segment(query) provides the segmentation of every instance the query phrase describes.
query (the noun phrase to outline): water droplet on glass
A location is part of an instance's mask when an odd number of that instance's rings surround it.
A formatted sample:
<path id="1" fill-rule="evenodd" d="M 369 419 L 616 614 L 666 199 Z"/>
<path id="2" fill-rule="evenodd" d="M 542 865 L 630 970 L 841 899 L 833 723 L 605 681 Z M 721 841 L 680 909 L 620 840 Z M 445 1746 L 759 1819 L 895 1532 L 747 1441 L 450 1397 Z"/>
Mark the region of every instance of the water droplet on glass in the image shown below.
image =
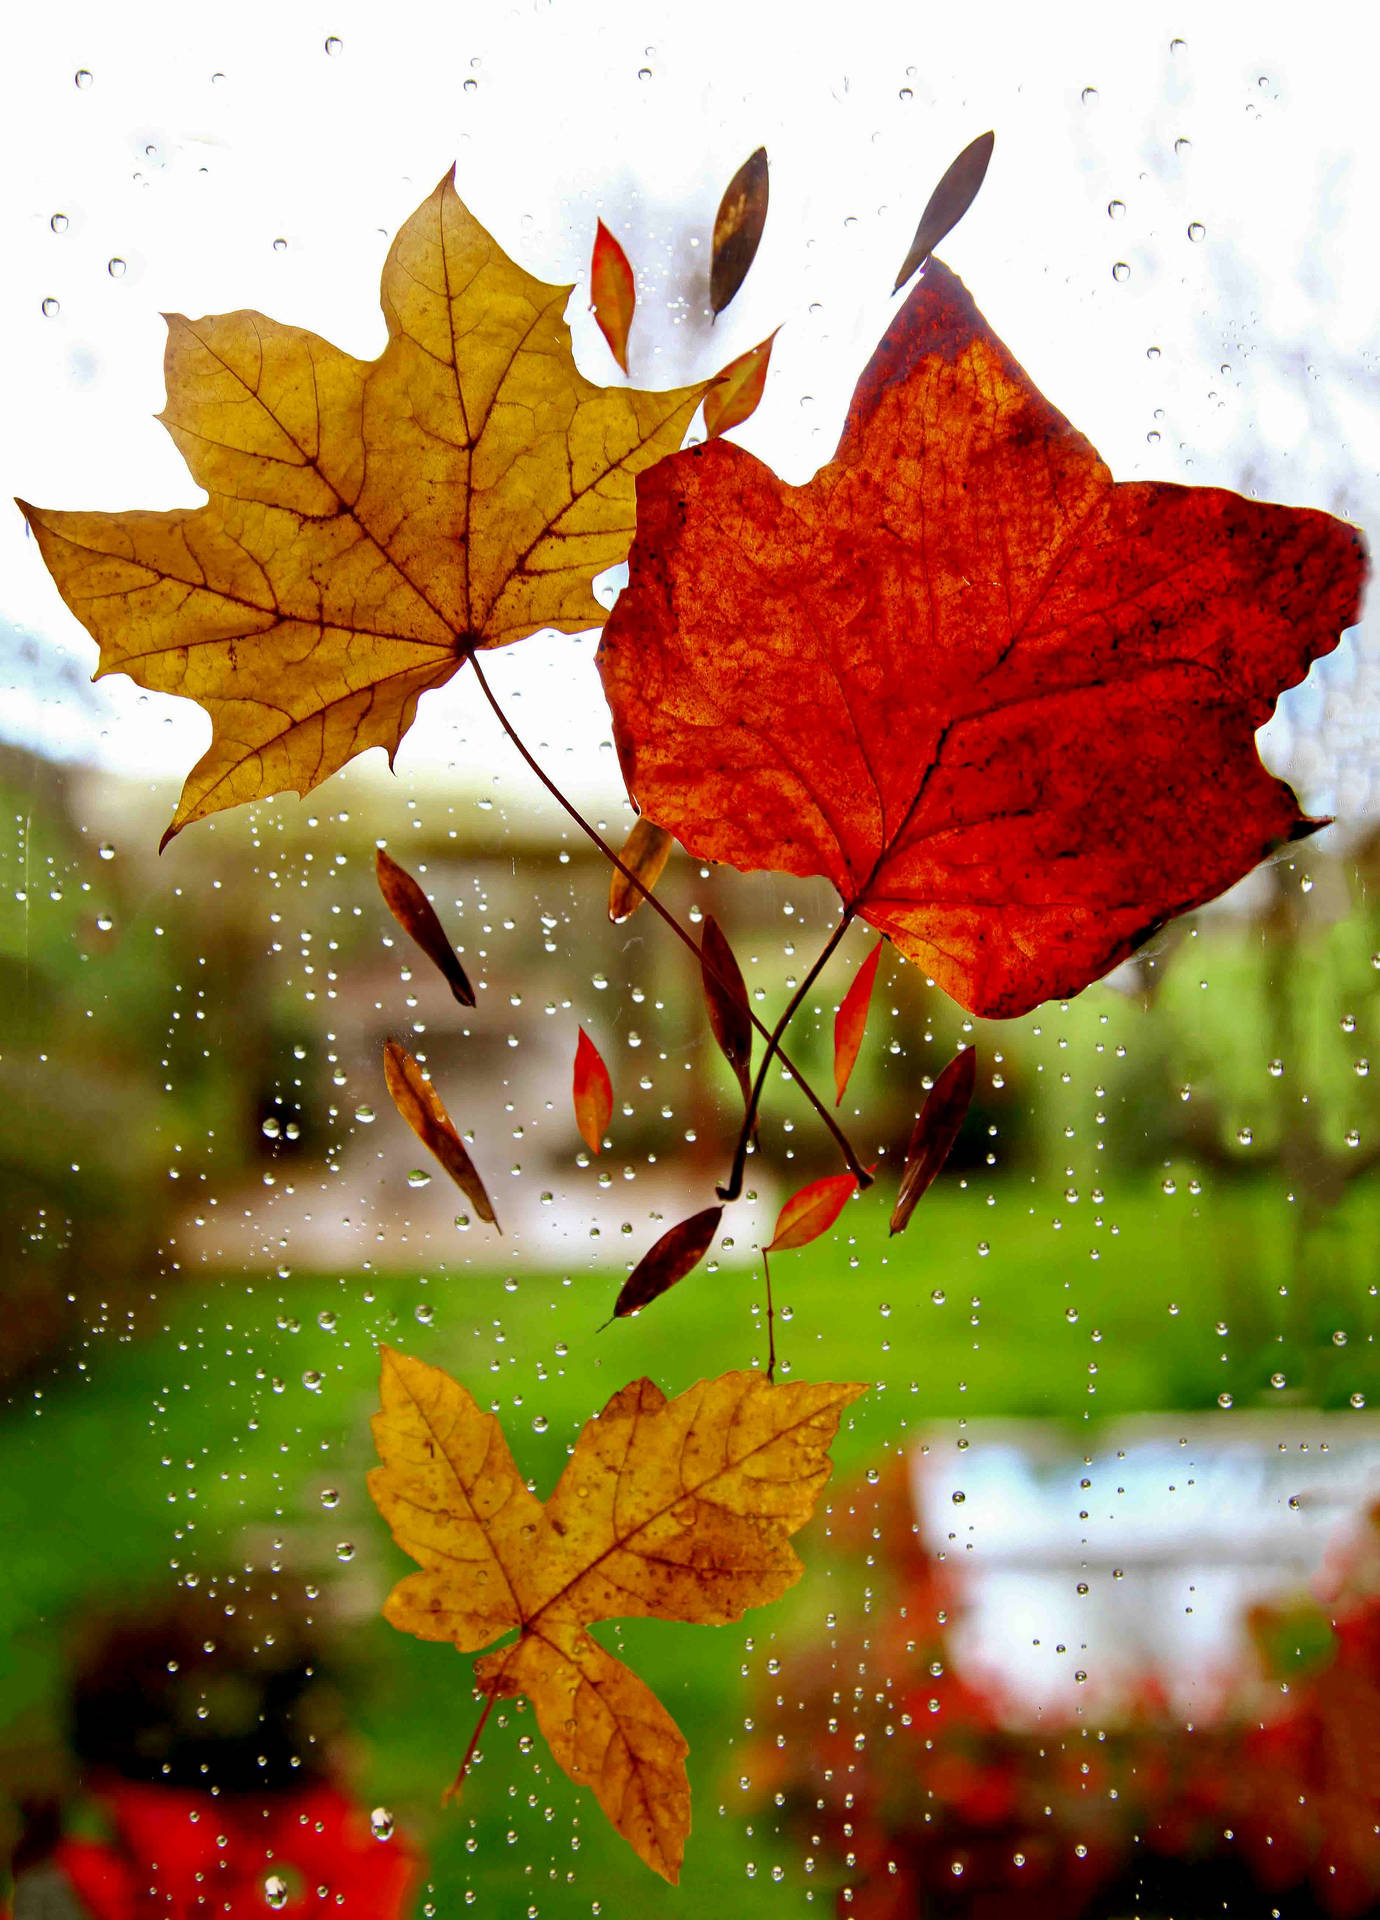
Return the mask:
<path id="1" fill-rule="evenodd" d="M 332 35 L 327 37 L 324 43 L 324 50 L 328 56 L 335 57 L 343 51 L 343 42 L 338 36 Z"/>
<path id="2" fill-rule="evenodd" d="M 463 90 L 467 93 L 474 93 L 478 87 L 478 81 L 472 78 L 467 78 L 463 83 Z"/>
<path id="3" fill-rule="evenodd" d="M 1124 217 L 1126 210 L 1125 203 L 1119 199 L 1113 199 L 1108 204 L 1107 209 L 1108 217 L 1115 220 Z"/>
<path id="4" fill-rule="evenodd" d="M 1179 136 L 1174 143 L 1174 151 L 1177 156 L 1181 157 L 1191 151 L 1192 142 L 1187 136 Z"/>
<path id="5" fill-rule="evenodd" d="M 1123 261 L 1114 264 L 1112 271 L 1114 280 L 1119 283 L 1124 283 L 1129 279 L 1131 270 L 1129 264 Z"/>
<path id="6" fill-rule="evenodd" d="M 414 1309 L 414 1316 L 418 1323 L 424 1326 L 430 1326 L 434 1320 L 434 1308 L 429 1302 L 420 1302 Z"/>
<path id="7" fill-rule="evenodd" d="M 74 83 L 78 89 L 83 90 L 90 88 L 93 83 L 93 75 L 88 69 L 78 69 L 74 76 Z"/>
<path id="8" fill-rule="evenodd" d="M 348 1541 L 343 1541 L 336 1544 L 335 1552 L 337 1559 L 342 1562 L 349 1562 L 355 1555 L 355 1545 Z"/>
<path id="9" fill-rule="evenodd" d="M 302 1384 L 309 1392 L 319 1392 L 323 1384 L 323 1375 L 318 1370 L 310 1369 L 305 1371 L 302 1376 Z"/>
<path id="10" fill-rule="evenodd" d="M 1146 439 L 1148 444 L 1153 445 L 1159 444 L 1162 436 L 1159 430 L 1152 429 L 1147 432 Z"/>
<path id="11" fill-rule="evenodd" d="M 1275 1372 L 1270 1377 L 1270 1386 L 1276 1390 L 1283 1389 L 1287 1384 L 1286 1376 L 1280 1372 Z"/>
<path id="12" fill-rule="evenodd" d="M 913 98 L 913 90 L 907 87 L 904 87 L 899 90 L 898 97 L 901 102 L 910 102 Z"/>
<path id="13" fill-rule="evenodd" d="M 414 1168 L 407 1173 L 407 1182 L 410 1187 L 416 1189 L 429 1185 L 432 1177 L 428 1171 L 420 1168 Z"/>
<path id="14" fill-rule="evenodd" d="M 1360 1392 L 1354 1392 L 1350 1397 L 1350 1404 L 1353 1409 L 1360 1410 L 1364 1408 L 1366 1404 L 1366 1398 L 1364 1394 Z"/>
<path id="15" fill-rule="evenodd" d="M 1346 1346 L 1348 1337 L 1345 1331 L 1338 1329 L 1332 1335 L 1332 1342 L 1334 1346 L 1341 1347 Z"/>
<path id="16" fill-rule="evenodd" d="M 44 317 L 51 319 L 58 317 L 61 311 L 59 299 L 50 296 L 44 298 L 41 303 L 41 311 Z"/>
<path id="17" fill-rule="evenodd" d="M 338 1325 L 336 1312 L 329 1310 L 322 1310 L 317 1316 L 319 1328 L 328 1333 L 333 1333 Z"/>
<path id="18" fill-rule="evenodd" d="M 963 1491 L 954 1491 L 951 1496 L 952 1503 L 956 1505 L 965 1503 L 966 1495 Z"/>
<path id="19" fill-rule="evenodd" d="M 932 1302 L 937 1305 L 941 1305 L 945 1303 L 946 1299 L 946 1294 L 942 1288 L 936 1288 L 932 1291 L 931 1298 Z"/>
<path id="20" fill-rule="evenodd" d="M 1219 1407 L 1225 1409 L 1229 1409 L 1233 1404 L 1233 1396 L 1228 1392 L 1223 1392 L 1218 1395 L 1217 1399 Z"/>
<path id="21" fill-rule="evenodd" d="M 1095 104 L 1099 97 L 1098 89 L 1094 86 L 1086 86 L 1081 93 L 1081 101 L 1083 105 L 1088 106 Z"/>
<path id="22" fill-rule="evenodd" d="M 338 1505 L 340 1498 L 339 1490 L 333 1488 L 323 1489 L 320 1495 L 320 1502 L 323 1508 L 329 1510 L 333 1509 Z"/>
<path id="23" fill-rule="evenodd" d="M 280 1910 L 287 1905 L 289 1894 L 288 1884 L 280 1875 L 270 1874 L 265 1880 L 263 1890 L 265 1902 L 271 1910 Z"/>
<path id="24" fill-rule="evenodd" d="M 68 229 L 69 219 L 65 213 L 55 212 L 50 219 L 50 228 L 55 233 L 61 233 Z"/>
<path id="25" fill-rule="evenodd" d="M 1267 1070 L 1272 1077 L 1278 1078 L 1282 1076 L 1284 1069 L 1284 1064 L 1282 1059 L 1275 1058 L 1271 1060 L 1268 1064 Z"/>
<path id="26" fill-rule="evenodd" d="M 110 277 L 117 279 L 125 275 L 127 268 L 127 264 L 123 258 L 115 256 L 109 259 L 107 263 L 107 272 Z"/>
<path id="27" fill-rule="evenodd" d="M 1187 235 L 1191 242 L 1200 242 L 1205 236 L 1205 227 L 1201 222 L 1193 221 L 1188 225 Z"/>
<path id="28" fill-rule="evenodd" d="M 375 1117 L 374 1110 L 369 1105 L 359 1105 L 355 1111 L 355 1120 L 362 1124 L 371 1124 Z"/>
<path id="29" fill-rule="evenodd" d="M 533 1431 L 539 1434 L 547 1432 L 549 1425 L 549 1421 L 546 1415 L 537 1415 L 533 1417 L 532 1425 Z"/>
<path id="30" fill-rule="evenodd" d="M 277 1139 L 281 1131 L 280 1124 L 277 1118 L 273 1116 L 269 1116 L 262 1122 L 261 1131 L 265 1138 Z"/>
<path id="31" fill-rule="evenodd" d="M 274 251 L 280 253 L 286 251 L 287 245 L 287 240 L 283 237 L 276 237 L 272 243 Z"/>
<path id="32" fill-rule="evenodd" d="M 1242 1146 L 1250 1146 L 1253 1141 L 1253 1129 L 1249 1126 L 1243 1126 L 1238 1130 L 1237 1139 Z"/>
<path id="33" fill-rule="evenodd" d="M 370 1815 L 370 1828 L 376 1840 L 385 1841 L 391 1839 L 395 1828 L 395 1820 L 392 1811 L 387 1808 L 380 1806 L 374 1808 Z"/>

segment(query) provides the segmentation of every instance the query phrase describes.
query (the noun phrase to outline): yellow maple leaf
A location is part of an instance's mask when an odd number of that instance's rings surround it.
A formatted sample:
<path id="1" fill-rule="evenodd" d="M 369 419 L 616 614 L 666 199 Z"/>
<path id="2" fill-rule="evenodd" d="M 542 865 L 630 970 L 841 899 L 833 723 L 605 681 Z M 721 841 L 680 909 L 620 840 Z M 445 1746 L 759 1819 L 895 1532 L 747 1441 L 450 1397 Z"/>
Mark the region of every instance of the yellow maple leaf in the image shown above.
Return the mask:
<path id="1" fill-rule="evenodd" d="M 189 775 L 165 841 L 194 819 L 284 790 L 304 794 L 369 746 L 395 753 L 424 691 L 444 685 L 474 650 L 503 646 L 546 628 L 570 634 L 603 624 L 606 613 L 591 594 L 592 577 L 625 558 L 635 525 L 634 477 L 680 444 L 705 385 L 662 392 L 595 387 L 577 372 L 563 313 L 572 287 L 542 283 L 511 261 L 462 203 L 449 175 L 397 233 L 382 272 L 381 301 L 390 337 L 378 360 L 362 362 L 313 334 L 246 310 L 196 321 L 168 315 L 165 424 L 208 500 L 204 506 L 161 513 L 56 511 L 21 504 L 63 598 L 101 646 L 99 675 L 120 670 L 148 689 L 192 697 L 212 716 L 212 746 Z"/>
<path id="2" fill-rule="evenodd" d="M 759 1371 L 732 1371 L 669 1399 L 646 1378 L 627 1385 L 585 1426 L 552 1497 L 543 1504 L 520 1477 L 498 1420 L 441 1370 L 384 1347 L 375 1440 L 383 1465 L 369 1474 L 370 1493 L 398 1543 L 423 1569 L 402 1579 L 385 1604 L 385 1618 L 403 1631 L 475 1652 L 516 1627 L 517 1641 L 476 1661 L 476 1682 L 492 1698 L 527 1695 L 553 1755 L 574 1781 L 591 1788 L 608 1818 L 647 1864 L 676 1883 L 691 1818 L 685 1740 L 660 1701 L 635 1674 L 597 1643 L 586 1629 L 593 1620 L 635 1616 L 723 1624 L 785 1592 L 803 1571 L 789 1538 L 808 1518 L 831 1470 L 827 1454 L 843 1409 L 866 1389 L 862 1384 L 771 1383 Z"/>

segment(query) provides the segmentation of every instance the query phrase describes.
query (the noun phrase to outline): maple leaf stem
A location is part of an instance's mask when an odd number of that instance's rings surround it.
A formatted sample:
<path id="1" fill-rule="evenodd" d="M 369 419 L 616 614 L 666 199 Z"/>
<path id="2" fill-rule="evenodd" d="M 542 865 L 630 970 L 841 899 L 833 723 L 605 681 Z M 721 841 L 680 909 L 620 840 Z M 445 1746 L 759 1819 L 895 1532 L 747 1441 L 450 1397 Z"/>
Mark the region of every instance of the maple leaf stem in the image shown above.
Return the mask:
<path id="1" fill-rule="evenodd" d="M 468 658 L 481 690 L 500 725 L 521 758 L 563 810 L 612 865 L 626 878 L 701 965 L 706 965 L 726 991 L 731 985 L 705 957 L 694 936 L 641 880 L 549 776 L 521 739 L 493 692 L 474 652 Z M 749 1007 L 753 1027 L 768 1043 L 767 1059 L 777 1054 L 833 1138 L 847 1166 L 864 1188 L 871 1182 L 842 1128 L 780 1046 L 781 1035 L 794 1009 L 794 1003 L 774 1034 Z M 804 985 L 808 987 L 849 923 L 850 912 Z M 753 1096 L 749 1125 L 755 1114 L 760 1085 Z"/>
<path id="2" fill-rule="evenodd" d="M 763 1256 L 767 1313 L 768 1341 L 768 1362 L 766 1373 L 768 1381 L 773 1380 L 775 1364 L 774 1329 L 774 1308 L 768 1256 L 764 1248 Z"/>
<path id="3" fill-rule="evenodd" d="M 467 1775 L 474 1761 L 488 1719 L 493 1710 L 498 1695 L 496 1687 L 489 1695 L 473 1733 L 455 1778 L 443 1797 L 443 1805 L 459 1798 Z"/>
<path id="4" fill-rule="evenodd" d="M 736 1200 L 741 1194 L 748 1146 L 754 1127 L 761 1097 L 773 1058 L 778 1057 L 794 1077 L 795 1071 L 781 1047 L 781 1040 L 803 1000 L 851 925 L 856 909 L 848 905 L 826 944 L 802 980 L 770 1034 L 747 1104 L 728 1181 L 716 1190 L 723 1201 Z M 873 1177 L 857 1160 L 850 1148 L 845 1155 L 849 1169 L 857 1180 L 860 1191 L 870 1185 Z"/>

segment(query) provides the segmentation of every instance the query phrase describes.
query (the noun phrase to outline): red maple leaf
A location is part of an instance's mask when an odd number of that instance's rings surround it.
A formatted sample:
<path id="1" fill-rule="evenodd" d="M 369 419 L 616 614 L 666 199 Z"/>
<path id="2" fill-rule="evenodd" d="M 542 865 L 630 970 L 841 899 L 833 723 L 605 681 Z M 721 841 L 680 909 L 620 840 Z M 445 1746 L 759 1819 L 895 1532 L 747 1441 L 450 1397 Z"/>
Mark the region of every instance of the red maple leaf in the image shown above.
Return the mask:
<path id="1" fill-rule="evenodd" d="M 975 1014 L 1006 1017 L 1079 990 L 1131 952 L 1160 923 L 1224 891 L 1280 843 L 1311 830 L 1290 789 L 1264 771 L 1253 738 L 1279 698 L 1357 617 L 1366 553 L 1357 531 L 1322 512 L 1259 504 L 1222 489 L 1114 481 L 1091 445 L 1045 399 L 988 328 L 958 278 L 933 258 L 859 380 L 836 457 L 802 488 L 786 485 L 749 452 L 720 440 L 670 456 L 641 477 L 629 582 L 606 628 L 598 657 L 625 777 L 636 803 L 699 858 L 832 880 L 844 900 Z"/>

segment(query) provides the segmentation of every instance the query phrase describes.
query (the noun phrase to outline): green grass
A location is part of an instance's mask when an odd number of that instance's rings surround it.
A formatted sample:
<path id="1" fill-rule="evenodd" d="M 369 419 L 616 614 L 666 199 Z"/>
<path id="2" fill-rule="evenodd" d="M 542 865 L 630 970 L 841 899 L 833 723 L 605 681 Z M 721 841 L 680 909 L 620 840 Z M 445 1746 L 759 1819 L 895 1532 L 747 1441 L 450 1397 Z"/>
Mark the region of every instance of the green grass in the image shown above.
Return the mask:
<path id="1" fill-rule="evenodd" d="M 548 1491 L 583 1420 L 622 1382 L 645 1371 L 672 1393 L 703 1375 L 764 1358 L 759 1275 L 747 1266 L 700 1272 L 637 1320 L 600 1331 L 616 1282 L 606 1271 L 506 1281 L 503 1271 L 472 1266 L 455 1273 L 197 1277 L 171 1298 L 165 1331 L 136 1342 L 92 1337 L 82 1369 L 13 1408 L 0 1432 L 0 1528 L 7 1558 L 0 1607 L 0 1701 L 25 1725 L 51 1718 L 60 1695 L 64 1623 L 85 1606 L 229 1567 L 282 1561 L 285 1581 L 318 1583 L 324 1615 L 339 1620 L 358 1685 L 351 1703 L 360 1787 L 423 1836 L 441 1915 L 459 1911 L 470 1888 L 482 1913 L 554 1915 L 700 1913 L 708 1900 L 795 1917 L 829 1904 L 773 1835 L 771 1808 L 747 1811 L 734 1756 L 752 1700 L 739 1669 L 761 1676 L 769 1638 L 791 1604 L 718 1630 L 642 1622 L 602 1630 L 661 1694 L 689 1737 L 697 1822 L 678 1894 L 653 1880 L 549 1762 L 518 1752 L 519 1715 L 492 1737 L 460 1811 L 437 1807 L 474 1720 L 467 1661 L 395 1634 L 376 1617 L 379 1601 L 404 1568 L 363 1487 L 380 1337 L 447 1368 L 501 1411 L 520 1464 Z M 1149 1175 L 1098 1203 L 1036 1185 L 945 1185 L 928 1197 L 904 1240 L 887 1243 L 882 1208 L 858 1206 L 829 1241 L 776 1262 L 780 1363 L 800 1375 L 874 1381 L 834 1448 L 843 1475 L 927 1422 L 1023 1414 L 1077 1423 L 1142 1409 L 1217 1410 L 1224 1391 L 1238 1407 L 1294 1400 L 1336 1407 L 1376 1391 L 1377 1197 L 1363 1185 L 1307 1246 L 1301 1280 L 1294 1271 L 1293 1210 L 1274 1187 L 1224 1183 L 1195 1198 L 1180 1174 L 1171 1196 Z M 322 1510 L 324 1487 L 340 1489 L 339 1506 Z"/>

